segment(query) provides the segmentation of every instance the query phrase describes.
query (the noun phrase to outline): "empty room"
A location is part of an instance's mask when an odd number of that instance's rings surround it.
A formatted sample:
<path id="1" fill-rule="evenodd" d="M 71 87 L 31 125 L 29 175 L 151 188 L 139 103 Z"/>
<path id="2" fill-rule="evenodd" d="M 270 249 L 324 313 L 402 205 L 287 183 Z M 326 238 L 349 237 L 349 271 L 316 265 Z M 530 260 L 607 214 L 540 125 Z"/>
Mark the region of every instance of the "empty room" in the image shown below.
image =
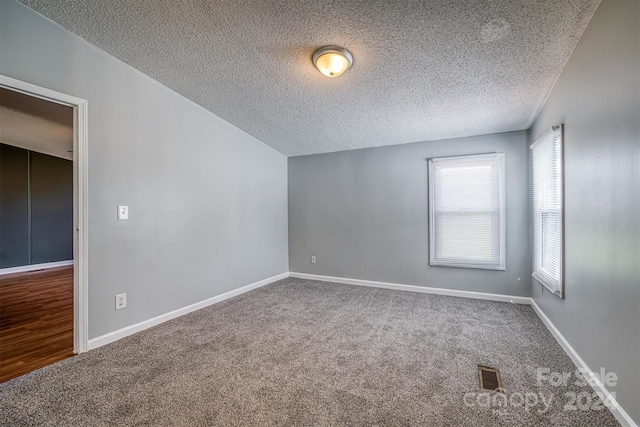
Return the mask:
<path id="1" fill-rule="evenodd" d="M 146 0 L 130 1 L 0 0 L 0 426 L 223 426 L 234 425 L 367 426 L 637 426 L 640 422 L 640 4 L 639 0 L 346 1 Z"/>
<path id="2" fill-rule="evenodd" d="M 34 370 L 73 356 L 73 116 L 71 107 L 0 87 L 0 188 L 0 382 L 6 381 Z"/>

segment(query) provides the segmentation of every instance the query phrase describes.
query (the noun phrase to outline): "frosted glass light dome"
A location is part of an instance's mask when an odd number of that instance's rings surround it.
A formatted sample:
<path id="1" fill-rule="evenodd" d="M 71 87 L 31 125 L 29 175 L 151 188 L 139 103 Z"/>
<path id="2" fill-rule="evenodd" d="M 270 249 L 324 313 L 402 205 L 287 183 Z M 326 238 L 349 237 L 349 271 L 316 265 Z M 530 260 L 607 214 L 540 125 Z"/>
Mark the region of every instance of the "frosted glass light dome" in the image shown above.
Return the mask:
<path id="1" fill-rule="evenodd" d="M 318 49 L 313 56 L 313 62 L 317 69 L 323 74 L 329 77 L 336 77 L 341 75 L 349 69 L 353 62 L 353 58 L 350 52 L 343 48 L 336 46 L 328 46 Z"/>

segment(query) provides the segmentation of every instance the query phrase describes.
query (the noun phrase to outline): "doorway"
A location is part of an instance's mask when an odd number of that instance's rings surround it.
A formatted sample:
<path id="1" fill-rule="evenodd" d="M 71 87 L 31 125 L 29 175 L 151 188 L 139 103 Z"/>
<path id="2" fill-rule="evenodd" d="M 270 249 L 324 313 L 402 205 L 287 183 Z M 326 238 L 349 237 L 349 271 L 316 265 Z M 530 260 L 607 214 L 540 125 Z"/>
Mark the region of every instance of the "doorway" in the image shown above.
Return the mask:
<path id="1" fill-rule="evenodd" d="M 0 131 L 4 182 L 3 216 L 0 221 L 0 338 L 3 345 L 0 382 L 87 350 L 88 331 L 87 316 L 87 102 L 81 99 L 0 75 L 0 111 L 3 121 Z"/>

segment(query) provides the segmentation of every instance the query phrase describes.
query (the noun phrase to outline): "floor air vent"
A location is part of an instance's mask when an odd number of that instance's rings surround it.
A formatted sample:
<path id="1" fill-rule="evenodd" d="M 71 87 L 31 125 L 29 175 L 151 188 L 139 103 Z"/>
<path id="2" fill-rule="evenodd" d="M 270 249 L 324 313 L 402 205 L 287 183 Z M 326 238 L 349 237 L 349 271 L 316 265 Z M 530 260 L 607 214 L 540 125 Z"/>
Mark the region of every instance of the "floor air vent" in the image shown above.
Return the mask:
<path id="1" fill-rule="evenodd" d="M 499 392 L 499 393 L 503 393 L 499 369 L 478 365 L 479 380 L 481 389 Z"/>

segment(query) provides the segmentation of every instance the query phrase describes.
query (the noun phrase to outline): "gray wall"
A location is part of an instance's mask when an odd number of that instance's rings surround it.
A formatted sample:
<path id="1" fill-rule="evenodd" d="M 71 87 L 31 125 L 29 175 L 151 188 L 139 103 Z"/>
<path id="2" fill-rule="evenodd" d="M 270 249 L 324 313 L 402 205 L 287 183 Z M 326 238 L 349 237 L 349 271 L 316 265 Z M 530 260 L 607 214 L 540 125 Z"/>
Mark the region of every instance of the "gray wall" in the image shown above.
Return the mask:
<path id="1" fill-rule="evenodd" d="M 530 267 L 527 222 L 528 217 L 527 132 L 513 132 L 492 135 L 314 155 L 289 158 L 289 252 L 290 271 L 332 276 L 520 296 L 528 296 L 530 291 Z M 500 271 L 428 266 L 428 158 L 488 152 L 506 152 L 506 271 Z M 310 264 L 310 255 L 317 255 L 317 264 Z"/>
<path id="2" fill-rule="evenodd" d="M 640 38 L 639 29 L 640 13 L 637 1 L 605 0 L 600 5 L 555 87 L 531 130 L 531 139 L 535 140 L 553 124 L 565 123 L 565 299 L 560 299 L 547 292 L 541 293 L 542 286 L 534 281 L 532 285 L 532 297 L 590 367 L 597 372 L 602 367 L 617 373 L 620 383 L 611 389 L 616 392 L 618 401 L 636 422 L 640 423 L 640 111 Z"/>
<path id="3" fill-rule="evenodd" d="M 12 0 L 0 0 L 0 73 L 12 77 L 88 100 L 89 122 L 89 334 L 92 338 L 237 288 L 287 271 L 287 162 L 283 155 L 210 113 L 202 109 Z M 130 221 L 116 222 L 117 204 L 129 205 Z M 127 292 L 127 309 L 114 311 L 114 295 Z"/>
<path id="4" fill-rule="evenodd" d="M 73 259 L 73 165 L 71 161 L 33 152 L 0 143 L 0 268 L 4 268 L 60 261 Z"/>

